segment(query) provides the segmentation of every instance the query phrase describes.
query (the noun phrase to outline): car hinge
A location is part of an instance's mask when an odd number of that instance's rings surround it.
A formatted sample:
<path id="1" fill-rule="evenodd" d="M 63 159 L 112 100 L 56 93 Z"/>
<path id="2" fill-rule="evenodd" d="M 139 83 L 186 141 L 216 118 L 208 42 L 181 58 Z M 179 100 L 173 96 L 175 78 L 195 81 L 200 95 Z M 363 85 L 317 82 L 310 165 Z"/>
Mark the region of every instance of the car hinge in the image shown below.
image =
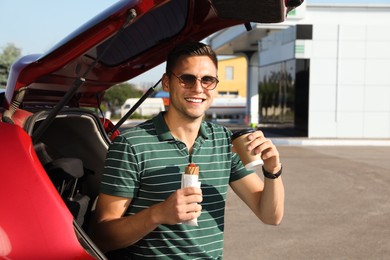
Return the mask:
<path id="1" fill-rule="evenodd" d="M 22 87 L 15 95 L 15 97 L 10 104 L 9 109 L 4 111 L 3 115 L 2 116 L 2 121 L 10 124 L 14 124 L 12 117 L 15 112 L 19 107 L 23 100 L 27 87 Z"/>

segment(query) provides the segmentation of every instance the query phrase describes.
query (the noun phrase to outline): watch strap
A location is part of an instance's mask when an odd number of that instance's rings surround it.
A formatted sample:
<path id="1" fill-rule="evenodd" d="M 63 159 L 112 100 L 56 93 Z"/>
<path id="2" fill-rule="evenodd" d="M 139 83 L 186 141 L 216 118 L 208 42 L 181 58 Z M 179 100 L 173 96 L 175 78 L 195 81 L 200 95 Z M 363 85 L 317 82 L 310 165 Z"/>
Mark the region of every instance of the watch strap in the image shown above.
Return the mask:
<path id="1" fill-rule="evenodd" d="M 281 166 L 280 170 L 274 174 L 270 173 L 263 168 L 265 167 L 262 167 L 262 169 L 264 177 L 271 179 L 275 179 L 279 177 L 282 173 L 282 169 L 283 167 Z"/>

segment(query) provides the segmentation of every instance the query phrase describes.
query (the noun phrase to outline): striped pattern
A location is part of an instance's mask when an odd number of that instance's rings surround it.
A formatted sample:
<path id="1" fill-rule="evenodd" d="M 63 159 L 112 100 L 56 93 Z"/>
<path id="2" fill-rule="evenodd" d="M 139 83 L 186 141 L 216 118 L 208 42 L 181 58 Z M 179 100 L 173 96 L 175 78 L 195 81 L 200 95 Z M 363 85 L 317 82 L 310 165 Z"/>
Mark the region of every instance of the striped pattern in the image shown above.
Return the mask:
<path id="1" fill-rule="evenodd" d="M 203 194 L 202 213 L 198 220 L 198 227 L 192 227 L 181 224 L 173 225 L 161 225 L 141 240 L 127 249 L 132 259 L 171 258 L 184 259 L 222 259 L 225 202 L 229 182 L 239 179 L 250 173 L 243 166 L 237 155 L 231 152 L 230 131 L 223 127 L 211 123 L 203 122 L 197 139 L 193 147 L 193 152 L 190 156 L 184 143 L 174 139 L 164 121 L 162 114 L 124 133 L 116 138 L 110 147 L 107 157 L 104 175 L 102 179 L 101 192 L 113 195 L 134 198 L 128 210 L 127 215 L 135 214 L 140 211 L 164 200 L 174 192 L 181 187 L 181 176 L 191 161 L 200 167 L 199 177 Z"/>

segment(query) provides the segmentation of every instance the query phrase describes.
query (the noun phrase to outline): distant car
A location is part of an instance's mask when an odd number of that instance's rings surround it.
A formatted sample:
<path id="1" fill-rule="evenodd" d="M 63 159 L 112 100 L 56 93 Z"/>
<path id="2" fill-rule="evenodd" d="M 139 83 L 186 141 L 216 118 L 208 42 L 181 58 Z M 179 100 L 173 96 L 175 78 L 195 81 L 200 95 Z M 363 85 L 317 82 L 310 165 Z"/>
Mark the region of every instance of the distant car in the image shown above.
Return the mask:
<path id="1" fill-rule="evenodd" d="M 164 62 L 166 54 L 174 45 L 187 41 L 198 41 L 219 30 L 231 26 L 251 22 L 274 23 L 283 21 L 287 11 L 302 1 L 290 0 L 246 0 L 234 1 L 212 0 L 147 0 L 143 1 L 129 0 L 118 2 L 82 26 L 43 55 L 27 55 L 15 62 L 11 69 L 5 92 L 0 92 L 0 259 L 105 259 L 105 255 L 95 245 L 88 236 L 90 219 L 94 209 L 93 204 L 98 194 L 99 181 L 103 171 L 105 155 L 111 141 L 118 131 L 121 120 L 114 126 L 104 115 L 100 108 L 105 91 L 116 84 L 126 81 Z"/>

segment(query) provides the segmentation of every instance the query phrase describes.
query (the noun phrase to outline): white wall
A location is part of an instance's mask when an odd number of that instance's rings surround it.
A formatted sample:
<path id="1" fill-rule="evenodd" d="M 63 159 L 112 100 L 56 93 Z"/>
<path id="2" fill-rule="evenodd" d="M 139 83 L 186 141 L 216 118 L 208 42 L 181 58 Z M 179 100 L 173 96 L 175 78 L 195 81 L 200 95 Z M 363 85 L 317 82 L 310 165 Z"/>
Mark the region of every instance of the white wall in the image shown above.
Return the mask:
<path id="1" fill-rule="evenodd" d="M 390 138 L 390 4 L 372 5 L 368 0 L 366 4 L 306 4 L 298 9 L 296 16 L 281 24 L 273 25 L 267 25 L 271 28 L 280 27 L 299 24 L 313 24 L 313 40 L 297 40 L 296 45 L 304 48 L 304 53 L 295 53 L 295 58 L 310 58 L 309 120 L 309 138 Z M 289 57 L 288 46 L 272 46 L 273 42 L 269 42 L 273 50 L 262 52 L 261 65 L 266 62 L 285 60 Z M 235 39 L 234 34 L 228 28 L 218 45 L 228 44 Z M 262 25 L 263 30 L 267 27 Z"/>
<path id="2" fill-rule="evenodd" d="M 347 23 L 348 24 L 313 24 L 313 39 L 311 45 L 309 116 L 309 137 L 366 138 L 390 138 L 390 25 L 360 24 L 355 25 Z"/>

